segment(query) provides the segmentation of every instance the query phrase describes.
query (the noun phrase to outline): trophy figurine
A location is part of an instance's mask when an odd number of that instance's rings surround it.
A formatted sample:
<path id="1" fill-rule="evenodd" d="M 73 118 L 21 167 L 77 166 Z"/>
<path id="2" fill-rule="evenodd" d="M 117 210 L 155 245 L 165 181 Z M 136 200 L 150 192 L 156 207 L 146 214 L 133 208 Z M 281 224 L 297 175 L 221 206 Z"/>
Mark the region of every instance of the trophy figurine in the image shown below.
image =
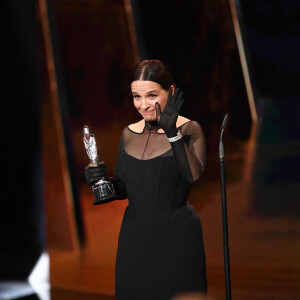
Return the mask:
<path id="1" fill-rule="evenodd" d="M 93 191 L 95 198 L 94 205 L 108 202 L 108 200 L 114 197 L 115 193 L 113 185 L 107 178 L 103 177 L 97 182 L 92 186 Z M 99 164 L 99 161 L 97 151 L 96 141 L 93 134 L 90 133 L 89 128 L 86 124 L 83 128 L 83 140 L 86 151 L 91 163 Z"/>

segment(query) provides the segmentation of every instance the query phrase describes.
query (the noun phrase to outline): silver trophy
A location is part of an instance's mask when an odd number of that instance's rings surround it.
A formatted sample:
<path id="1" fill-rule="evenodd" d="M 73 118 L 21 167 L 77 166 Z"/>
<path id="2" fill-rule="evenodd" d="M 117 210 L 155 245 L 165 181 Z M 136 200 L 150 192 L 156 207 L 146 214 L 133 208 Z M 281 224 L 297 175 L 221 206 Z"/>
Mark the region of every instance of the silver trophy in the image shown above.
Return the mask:
<path id="1" fill-rule="evenodd" d="M 107 202 L 107 201 L 115 196 L 115 193 L 113 185 L 107 178 L 103 177 L 97 182 L 92 187 L 95 198 L 94 204 L 98 204 Z M 91 163 L 94 163 L 99 164 L 99 161 L 97 151 L 96 141 L 93 134 L 90 133 L 89 128 L 86 124 L 83 128 L 83 140 L 86 151 Z"/>

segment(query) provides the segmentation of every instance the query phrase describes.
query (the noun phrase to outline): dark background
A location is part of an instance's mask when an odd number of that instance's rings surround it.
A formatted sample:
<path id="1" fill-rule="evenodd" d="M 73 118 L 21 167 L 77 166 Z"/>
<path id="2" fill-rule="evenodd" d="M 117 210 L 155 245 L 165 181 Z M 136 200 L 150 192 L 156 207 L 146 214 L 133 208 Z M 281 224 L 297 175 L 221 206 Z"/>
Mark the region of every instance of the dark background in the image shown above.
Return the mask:
<path id="1" fill-rule="evenodd" d="M 2 174 L 1 187 L 2 194 L 0 213 L 0 280 L 26 279 L 40 254 L 45 248 L 45 231 L 43 179 L 41 148 L 41 110 L 45 101 L 43 96 L 48 93 L 45 51 L 37 0 L 3 0 L 0 5 L 1 45 L 1 114 L 2 132 L 1 165 Z M 259 119 L 255 139 L 255 157 L 251 176 L 252 198 L 249 213 L 267 221 L 270 217 L 276 223 L 274 235 L 281 233 L 282 216 L 294 229 L 284 233 L 283 244 L 293 241 L 295 249 L 299 249 L 299 224 L 296 220 L 300 214 L 299 195 L 299 130 L 300 16 L 300 3 L 296 0 L 242 0 L 235 2 L 238 9 Z M 131 0 L 139 50 L 141 59 L 160 59 L 166 62 L 174 73 L 176 84 L 185 92 L 186 100 L 181 114 L 199 122 L 202 126 L 207 139 L 208 151 L 208 170 L 204 180 L 218 182 L 217 161 L 211 157 L 217 156 L 219 127 L 226 112 L 230 114 L 229 126 L 225 138 L 228 153 L 235 150 L 237 144 L 248 141 L 251 133 L 251 119 L 228 1 L 207 0 L 151 1 Z M 135 62 L 123 1 L 81 1 L 54 0 L 48 1 L 58 69 L 62 112 L 71 173 L 79 233 L 84 241 L 84 226 L 81 221 L 79 198 L 77 188 L 83 181 L 83 168 L 87 162 L 81 139 L 82 126 L 88 123 L 94 132 L 102 134 L 105 145 L 100 147 L 100 152 L 106 159 L 109 173 L 113 173 L 118 140 L 123 127 L 139 119 L 131 103 L 129 80 Z M 234 182 L 233 177 L 229 174 L 229 183 Z"/>

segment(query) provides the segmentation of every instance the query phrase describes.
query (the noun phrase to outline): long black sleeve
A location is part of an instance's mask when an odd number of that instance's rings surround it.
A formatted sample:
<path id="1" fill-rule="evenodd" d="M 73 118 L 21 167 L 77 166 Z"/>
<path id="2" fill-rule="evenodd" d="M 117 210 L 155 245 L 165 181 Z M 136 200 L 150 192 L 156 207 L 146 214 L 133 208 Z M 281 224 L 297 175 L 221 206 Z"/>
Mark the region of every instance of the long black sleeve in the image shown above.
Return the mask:
<path id="1" fill-rule="evenodd" d="M 205 139 L 201 127 L 198 123 L 194 121 L 189 121 L 186 125 L 179 128 L 183 136 L 183 139 L 170 143 L 175 157 L 178 163 L 181 175 L 188 183 L 193 183 L 199 180 L 204 170 L 205 166 L 206 154 Z"/>
<path id="2" fill-rule="evenodd" d="M 127 195 L 126 188 L 124 181 L 122 179 L 122 171 L 120 165 L 120 158 L 121 152 L 123 148 L 123 137 L 122 135 L 120 142 L 119 147 L 116 164 L 115 173 L 115 177 L 110 179 L 113 183 L 115 189 L 116 195 L 115 199 L 121 200 L 126 199 L 127 199 Z"/>

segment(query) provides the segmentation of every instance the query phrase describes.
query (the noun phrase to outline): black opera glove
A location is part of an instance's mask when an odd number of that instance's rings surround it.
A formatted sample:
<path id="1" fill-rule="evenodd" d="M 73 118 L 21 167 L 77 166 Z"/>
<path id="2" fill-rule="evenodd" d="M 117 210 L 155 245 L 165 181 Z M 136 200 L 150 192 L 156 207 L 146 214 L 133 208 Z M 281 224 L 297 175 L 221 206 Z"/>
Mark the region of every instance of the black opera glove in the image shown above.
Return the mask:
<path id="1" fill-rule="evenodd" d="M 183 91 L 182 91 L 178 88 L 176 88 L 173 96 L 173 91 L 174 90 L 170 89 L 167 102 L 163 112 L 161 112 L 160 104 L 157 101 L 155 104 L 156 113 L 158 125 L 164 130 L 168 138 L 173 137 L 177 135 L 178 130 L 176 126 L 176 123 L 179 113 L 184 101 L 184 96 Z"/>
<path id="2" fill-rule="evenodd" d="M 98 166 L 94 167 L 90 166 L 91 167 L 87 166 L 85 169 L 85 173 L 84 171 L 86 181 L 88 185 L 92 186 L 98 181 L 102 178 L 106 176 L 106 167 L 104 162 L 100 162 Z"/>

